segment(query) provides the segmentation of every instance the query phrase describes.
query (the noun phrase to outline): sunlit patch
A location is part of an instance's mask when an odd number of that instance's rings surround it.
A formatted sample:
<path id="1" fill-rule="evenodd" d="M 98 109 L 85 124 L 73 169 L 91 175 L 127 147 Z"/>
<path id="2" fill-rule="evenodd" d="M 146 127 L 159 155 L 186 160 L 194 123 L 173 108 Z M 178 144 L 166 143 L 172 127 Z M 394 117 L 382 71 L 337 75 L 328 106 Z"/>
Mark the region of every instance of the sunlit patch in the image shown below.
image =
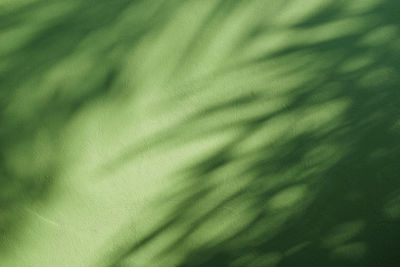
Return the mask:
<path id="1" fill-rule="evenodd" d="M 395 86 L 395 83 L 394 83 L 397 79 L 397 74 L 395 70 L 391 68 L 387 67 L 381 67 L 379 68 L 375 68 L 372 70 L 364 74 L 360 80 L 358 81 L 358 85 L 362 88 L 372 88 L 381 89 L 380 86 L 385 85 L 390 85 L 388 84 Z"/>
<path id="2" fill-rule="evenodd" d="M 291 114 L 285 114 L 280 116 L 278 115 L 273 117 L 269 120 L 263 125 L 258 125 L 258 130 L 253 132 L 249 132 L 247 138 L 237 145 L 235 149 L 238 153 L 252 153 L 256 152 L 260 150 L 260 148 L 265 148 L 265 153 L 272 155 L 273 150 L 266 148 L 270 145 L 282 140 L 282 138 L 286 138 L 285 135 L 289 133 L 292 128 L 295 121 L 295 116 Z M 284 108 L 286 102 L 278 100 L 275 102 L 271 100 L 272 107 L 276 104 L 276 109 L 280 108 Z M 268 108 L 269 102 L 264 105 Z M 268 116 L 268 113 L 265 115 Z"/>
<path id="3" fill-rule="evenodd" d="M 382 2 L 381 0 L 366 0 L 362 1 L 343 1 L 344 4 L 345 2 L 346 10 L 350 12 L 361 13 L 361 14 L 379 6 Z"/>
<path id="4" fill-rule="evenodd" d="M 369 158 L 372 160 L 378 160 L 386 157 L 387 155 L 387 150 L 383 148 L 379 148 L 373 151 L 369 154 Z"/>
<path id="5" fill-rule="evenodd" d="M 298 37 L 297 42 L 301 44 L 315 44 L 321 42 L 334 41 L 334 40 L 354 35 L 365 28 L 365 20 L 358 18 L 353 18 L 349 19 L 342 19 L 322 24 L 317 24 L 310 28 L 306 28 L 305 30 L 293 31 L 293 35 Z"/>
<path id="6" fill-rule="evenodd" d="M 276 19 L 276 23 L 287 26 L 295 24 L 300 22 L 316 13 L 317 9 L 321 9 L 332 1 L 327 1 L 323 2 L 316 0 L 310 0 L 308 1 L 287 1 L 289 2 L 287 6 L 285 6 L 279 14 L 278 18 Z"/>
<path id="7" fill-rule="evenodd" d="M 271 253 L 261 254 L 247 254 L 241 257 L 233 262 L 232 267 L 240 267 L 244 266 L 249 267 L 272 267 L 277 266 L 277 264 L 281 261 L 283 257 L 281 253 L 275 252 L 269 252 Z"/>
<path id="8" fill-rule="evenodd" d="M 365 243 L 361 242 L 356 242 L 354 243 L 346 244 L 336 248 L 332 250 L 331 255 L 332 258 L 337 259 L 359 260 L 360 260 L 366 255 L 367 249 L 367 247 Z"/>
<path id="9" fill-rule="evenodd" d="M 394 132 L 400 132 L 400 120 L 397 121 L 393 124 L 392 129 Z"/>
<path id="10" fill-rule="evenodd" d="M 228 240 L 239 232 L 245 230 L 256 215 L 250 208 L 253 201 L 250 197 L 247 199 L 240 195 L 233 194 L 222 199 L 220 195 L 224 195 L 222 191 L 217 191 L 209 197 L 204 197 L 194 206 L 193 210 L 188 210 L 185 215 L 185 223 L 180 227 L 178 231 L 185 229 L 184 236 L 180 237 L 176 235 L 181 242 L 196 244 L 216 243 Z M 212 203 L 217 204 L 217 207 L 213 207 Z"/>
<path id="11" fill-rule="evenodd" d="M 319 171 L 323 171 L 337 163 L 346 152 L 346 149 L 332 144 L 324 144 L 317 146 L 313 147 L 308 151 L 304 157 L 303 162 L 306 167 L 313 169 L 317 172 Z"/>
<path id="12" fill-rule="evenodd" d="M 384 206 L 383 211 L 384 214 L 387 218 L 392 219 L 396 219 L 400 218 L 400 194 L 388 200 Z"/>
<path id="13" fill-rule="evenodd" d="M 284 190 L 278 193 L 269 200 L 268 205 L 269 208 L 273 210 L 277 210 L 291 207 L 296 204 L 301 200 L 303 199 L 306 194 L 307 188 L 305 185 L 301 185 L 297 186 L 294 186 Z"/>
<path id="14" fill-rule="evenodd" d="M 326 247 L 332 248 L 337 247 L 350 240 L 357 236 L 365 228 L 365 224 L 363 221 L 359 220 L 357 221 L 352 221 L 335 226 L 330 232 L 322 241 L 323 246 Z"/>
<path id="15" fill-rule="evenodd" d="M 11 29 L 6 31 L 3 31 L 0 37 L 0 54 L 5 54 L 14 52 L 20 48 L 24 45 L 40 30 L 37 26 L 30 24 L 29 25 L 25 25 L 20 27 Z"/>
<path id="16" fill-rule="evenodd" d="M 387 26 L 382 26 L 375 29 L 367 33 L 360 41 L 361 44 L 369 46 L 377 47 L 389 42 L 398 37 L 398 29 L 396 25 L 385 25 Z"/>
<path id="17" fill-rule="evenodd" d="M 344 113 L 350 104 L 349 100 L 345 98 L 331 100 L 325 103 L 317 104 L 313 106 L 311 105 L 296 113 L 297 117 L 296 125 L 296 129 L 300 132 L 306 131 L 307 132 L 318 129 L 322 131 L 332 130 L 340 124 Z"/>
<path id="18" fill-rule="evenodd" d="M 296 253 L 302 252 L 300 251 L 304 249 L 312 243 L 309 241 L 305 241 L 303 242 L 302 242 L 294 246 L 287 250 L 284 254 L 286 256 L 290 256 Z"/>
<path id="19" fill-rule="evenodd" d="M 365 67 L 367 67 L 372 64 L 373 64 L 374 60 L 372 56 L 364 55 L 360 56 L 358 56 L 350 58 L 348 61 L 344 62 L 345 63 L 341 65 L 340 70 L 345 73 L 347 72 L 351 72 L 360 70 Z"/>

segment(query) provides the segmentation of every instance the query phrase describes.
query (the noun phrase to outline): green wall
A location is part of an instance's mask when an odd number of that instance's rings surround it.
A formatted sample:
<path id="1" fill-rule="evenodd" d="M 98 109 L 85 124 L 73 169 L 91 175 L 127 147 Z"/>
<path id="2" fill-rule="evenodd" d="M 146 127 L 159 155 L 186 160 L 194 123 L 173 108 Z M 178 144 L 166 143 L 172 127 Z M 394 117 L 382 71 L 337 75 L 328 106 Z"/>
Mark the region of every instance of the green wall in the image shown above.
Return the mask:
<path id="1" fill-rule="evenodd" d="M 92 267 L 111 266 L 160 267 L 179 266 L 294 267 L 399 266 L 400 218 L 400 4 L 392 0 L 70 0 L 0 0 L 0 267 Z"/>

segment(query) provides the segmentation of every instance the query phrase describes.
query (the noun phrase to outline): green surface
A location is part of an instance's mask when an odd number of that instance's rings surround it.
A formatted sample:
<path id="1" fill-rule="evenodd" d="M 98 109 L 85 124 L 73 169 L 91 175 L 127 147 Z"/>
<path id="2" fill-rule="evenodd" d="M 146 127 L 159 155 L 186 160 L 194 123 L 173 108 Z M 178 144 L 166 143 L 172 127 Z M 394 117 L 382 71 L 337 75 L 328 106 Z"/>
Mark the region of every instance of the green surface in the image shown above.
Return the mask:
<path id="1" fill-rule="evenodd" d="M 400 219 L 400 3 L 394 0 L 15 0 L 0 0 L 0 267 L 60 267 L 113 266 L 158 267 L 181 266 L 294 267 L 399 266 Z"/>

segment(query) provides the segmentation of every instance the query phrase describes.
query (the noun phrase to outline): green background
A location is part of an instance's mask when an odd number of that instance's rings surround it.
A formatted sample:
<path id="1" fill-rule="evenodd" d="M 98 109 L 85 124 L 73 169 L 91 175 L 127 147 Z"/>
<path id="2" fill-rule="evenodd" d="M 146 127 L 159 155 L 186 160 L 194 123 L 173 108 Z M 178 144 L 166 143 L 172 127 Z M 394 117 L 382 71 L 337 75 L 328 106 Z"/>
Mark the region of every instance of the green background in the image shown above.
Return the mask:
<path id="1" fill-rule="evenodd" d="M 400 220 L 400 27 L 400 4 L 394 0 L 54 0 L 0 0 L 0 266 L 11 267 L 137 266 L 142 267 L 194 266 L 293 267 L 399 266 Z"/>

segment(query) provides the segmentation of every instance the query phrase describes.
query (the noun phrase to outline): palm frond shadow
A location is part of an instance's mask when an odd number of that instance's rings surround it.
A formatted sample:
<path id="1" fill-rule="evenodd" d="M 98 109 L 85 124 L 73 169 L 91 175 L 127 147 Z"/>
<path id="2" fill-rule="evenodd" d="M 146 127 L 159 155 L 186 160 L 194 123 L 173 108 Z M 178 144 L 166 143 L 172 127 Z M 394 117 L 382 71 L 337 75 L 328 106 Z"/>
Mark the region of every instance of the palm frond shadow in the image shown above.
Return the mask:
<path id="1" fill-rule="evenodd" d="M 0 9 L 0 32 L 2 36 L 0 51 L 0 211 L 0 235 L 2 240 L 13 239 L 26 225 L 26 218 L 30 216 L 29 210 L 24 208 L 28 205 L 42 201 L 48 201 L 55 195 L 53 191 L 60 169 L 64 167 L 60 161 L 63 153 L 60 144 L 61 135 L 72 118 L 84 108 L 97 100 L 105 98 L 121 98 L 121 94 L 126 95 L 120 81 L 120 74 L 126 61 L 125 56 L 147 33 L 155 28 L 167 18 L 162 13 L 170 8 L 171 3 L 122 0 L 112 1 L 71 1 L 67 3 L 42 0 L 10 5 L 16 7 Z M 3 247 L 8 242 L 1 242 Z"/>
<path id="2" fill-rule="evenodd" d="M 274 62 L 284 70 L 278 77 L 282 81 L 296 75 L 310 75 L 289 90 L 279 91 L 268 85 L 257 91 L 248 90 L 248 94 L 207 107 L 167 130 L 156 135 L 150 142 L 150 146 L 169 145 L 173 146 L 228 129 L 236 129 L 237 135 L 209 156 L 181 170 L 176 176 L 183 176 L 180 188 L 171 189 L 172 193 L 163 197 L 154 207 L 155 211 L 173 203 L 173 209 L 156 228 L 142 239 L 121 249 L 113 256 L 111 265 L 118 266 L 161 236 L 175 232 L 173 240 L 153 257 L 162 258 L 174 253 L 185 254 L 178 266 L 397 266 L 400 259 L 397 252 L 400 238 L 398 191 L 400 169 L 397 162 L 400 155 L 400 90 L 399 24 L 396 18 L 400 5 L 390 1 L 377 1 L 377 5 L 358 14 L 346 12 L 344 1 L 338 1 L 292 27 L 293 32 L 308 30 L 348 18 L 364 22 L 360 29 L 350 34 L 292 45 L 233 65 L 226 69 L 227 73 L 239 68 L 244 69 Z M 243 118 L 228 118 L 196 133 L 192 130 L 202 121 L 217 119 L 220 112 L 244 112 L 260 105 L 256 113 Z M 262 26 L 255 27 L 237 49 L 241 48 L 256 37 L 265 34 Z M 283 97 L 287 100 L 284 105 L 271 111 L 267 104 Z M 129 160 L 140 154 L 140 149 L 134 148 L 117 161 Z M 384 31 L 372 44 L 364 40 L 380 31 Z M 384 32 L 387 28 L 393 29 L 391 37 Z M 256 135 L 256 145 L 251 145 Z M 274 126 L 282 128 L 274 131 Z M 198 245 L 190 245 L 196 240 Z M 293 68 L 292 63 L 299 67 Z"/>

